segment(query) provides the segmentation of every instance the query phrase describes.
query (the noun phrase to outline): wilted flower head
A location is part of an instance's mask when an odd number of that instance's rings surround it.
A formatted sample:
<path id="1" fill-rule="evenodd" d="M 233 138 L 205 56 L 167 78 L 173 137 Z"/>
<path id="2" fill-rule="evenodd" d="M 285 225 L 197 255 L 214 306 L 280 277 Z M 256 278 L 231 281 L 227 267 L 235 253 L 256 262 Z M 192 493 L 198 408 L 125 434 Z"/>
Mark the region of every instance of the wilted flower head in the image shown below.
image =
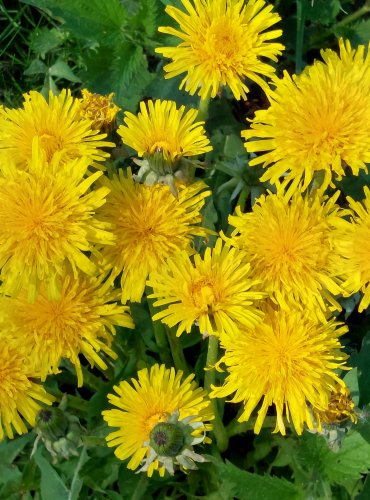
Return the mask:
<path id="1" fill-rule="evenodd" d="M 91 120 L 91 128 L 104 131 L 108 131 L 112 125 L 120 108 L 113 103 L 114 92 L 106 96 L 90 92 L 86 89 L 81 89 L 82 97 L 79 101 L 79 116 Z"/>

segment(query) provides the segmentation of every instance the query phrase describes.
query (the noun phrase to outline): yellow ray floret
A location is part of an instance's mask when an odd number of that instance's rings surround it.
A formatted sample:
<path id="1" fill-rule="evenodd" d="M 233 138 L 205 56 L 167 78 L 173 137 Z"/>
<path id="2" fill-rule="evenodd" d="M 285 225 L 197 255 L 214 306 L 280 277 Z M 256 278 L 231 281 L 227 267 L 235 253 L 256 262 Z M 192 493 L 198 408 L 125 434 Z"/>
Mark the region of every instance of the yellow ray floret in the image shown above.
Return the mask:
<path id="1" fill-rule="evenodd" d="M 286 310 L 297 305 L 312 311 L 320 320 L 325 321 L 327 301 L 334 310 L 342 310 L 334 296 L 347 293 L 342 285 L 344 278 L 344 259 L 339 250 L 339 240 L 341 236 L 338 232 L 344 223 L 342 216 L 347 214 L 336 203 L 340 192 L 331 197 L 323 197 L 320 193 L 304 196 L 298 191 L 290 198 L 280 189 L 277 194 L 270 193 L 259 198 L 250 213 L 243 213 L 238 209 L 235 215 L 228 216 L 230 225 L 236 228 L 231 237 L 231 243 L 244 250 L 250 263 L 253 278 L 261 281 L 261 290 L 268 292 L 273 300 Z"/>
<path id="2" fill-rule="evenodd" d="M 103 417 L 110 427 L 115 427 L 119 429 L 107 435 L 107 442 L 110 447 L 116 446 L 115 454 L 121 461 L 130 458 L 127 467 L 135 471 L 149 452 L 149 440 L 151 431 L 158 423 L 167 421 L 168 417 L 178 410 L 180 420 L 186 419 L 190 422 L 199 423 L 194 435 L 201 435 L 211 428 L 208 421 L 214 418 L 211 409 L 211 404 L 204 389 L 196 386 L 193 373 L 184 379 L 181 371 L 175 372 L 174 368 L 167 369 L 164 365 L 157 365 L 138 371 L 137 378 L 122 382 L 113 388 L 116 394 L 108 394 L 109 402 L 118 409 L 102 411 Z M 147 473 L 152 476 L 153 470 L 158 470 L 162 476 L 166 469 L 156 459 Z"/>
<path id="3" fill-rule="evenodd" d="M 228 374 L 223 386 L 218 388 L 214 387 L 210 397 L 227 397 L 234 393 L 232 403 L 243 402 L 244 408 L 238 421 L 248 421 L 253 411 L 259 408 L 254 428 L 255 433 L 259 433 L 270 406 L 274 406 L 276 413 L 276 426 L 274 432 L 286 434 L 284 418 L 293 425 L 298 434 L 302 434 L 305 424 L 310 429 L 315 428 L 310 409 L 327 410 L 332 392 L 338 384 L 345 385 L 335 371 L 343 368 L 347 356 L 340 351 L 341 346 L 338 337 L 347 331 L 347 327 L 331 319 L 325 324 L 319 324 L 302 312 L 293 309 L 289 311 L 269 309 L 266 311 L 265 319 L 253 329 L 244 329 L 236 335 L 225 335 L 221 337 L 225 353 L 219 363 L 225 364 Z"/>
<path id="4" fill-rule="evenodd" d="M 153 305 L 158 307 L 165 306 L 164 310 L 157 313 L 153 316 L 153 320 L 160 320 L 171 327 L 178 325 L 177 332 L 178 336 L 185 331 L 189 334 L 195 321 L 199 326 L 201 334 L 218 334 L 224 332 L 232 332 L 238 329 L 240 324 L 247 326 L 252 326 L 261 320 L 263 313 L 257 309 L 257 301 L 264 297 L 264 293 L 256 289 L 256 282 L 251 278 L 250 265 L 246 260 L 244 252 L 234 248 L 222 247 L 222 240 L 218 239 L 214 249 L 207 248 L 203 259 L 198 253 L 193 258 L 182 252 L 167 261 L 166 265 L 151 274 L 148 283 L 153 289 L 153 293 L 150 297 L 157 299 Z"/>
<path id="5" fill-rule="evenodd" d="M 98 172 L 83 180 L 88 164 L 85 159 L 69 161 L 62 164 L 52 162 L 50 169 L 35 147 L 29 171 L 20 171 L 10 165 L 3 167 L 3 175 L 0 179 L 0 263 L 2 286 L 2 292 L 13 296 L 26 286 L 30 301 L 35 299 L 41 281 L 46 282 L 50 296 L 57 295 L 55 280 L 58 275 L 63 275 L 67 264 L 76 273 L 78 268 L 89 275 L 95 274 L 96 267 L 84 252 L 94 251 L 94 244 L 113 244 L 114 236 L 107 231 L 108 225 L 96 219 L 94 211 L 103 204 L 110 189 L 103 187 L 90 191 L 91 186 L 102 173 Z"/>
<path id="6" fill-rule="evenodd" d="M 205 184 L 199 182 L 187 187 L 179 186 L 178 198 L 173 197 L 167 186 L 160 185 L 148 186 L 134 182 L 130 171 L 126 178 L 121 170 L 118 176 L 113 176 L 112 180 L 104 179 L 104 183 L 111 191 L 106 203 L 98 212 L 99 218 L 113 224 L 112 229 L 117 241 L 116 246 L 109 248 L 105 247 L 102 252 L 105 268 L 111 271 L 112 280 L 121 273 L 122 299 L 124 304 L 127 300 L 140 301 L 145 288 L 146 280 L 150 272 L 164 264 L 166 258 L 179 251 L 185 250 L 191 254 L 193 236 L 206 236 L 209 232 L 198 225 L 203 220 L 200 211 L 204 204 L 205 199 L 210 193 L 206 188 Z"/>
<path id="7" fill-rule="evenodd" d="M 361 290 L 364 294 L 359 306 L 359 312 L 365 311 L 370 303 L 370 189 L 365 185 L 364 190 L 365 197 L 362 202 L 353 200 L 351 197 L 347 197 L 352 215 L 352 220 L 346 223 L 340 236 L 339 243 L 341 251 L 346 259 L 344 267 L 346 279 L 345 286 L 353 293 Z"/>
<path id="8" fill-rule="evenodd" d="M 165 78 L 171 78 L 186 73 L 179 88 L 184 88 L 192 95 L 197 92 L 203 100 L 208 96 L 215 97 L 223 85 L 229 86 L 236 99 L 245 99 L 248 88 L 244 82 L 247 78 L 255 82 L 267 92 L 269 88 L 263 77 L 271 78 L 275 70 L 272 65 L 263 61 L 264 57 L 275 62 L 285 46 L 271 41 L 281 36 L 282 30 L 268 30 L 280 20 L 279 14 L 272 12 L 272 7 L 263 0 L 187 0 L 181 0 L 185 11 L 172 6 L 167 6 L 166 11 L 179 25 L 178 29 L 170 27 L 159 27 L 160 32 L 170 34 L 181 40 L 179 46 L 159 48 L 155 50 L 173 61 L 164 67 L 166 73 Z"/>
<path id="9" fill-rule="evenodd" d="M 42 385 L 37 382 L 38 373 L 22 349 L 9 345 L 7 340 L 1 333 L 0 349 L 0 442 L 5 436 L 11 439 L 14 438 L 14 431 L 18 434 L 22 434 L 27 432 L 25 421 L 31 426 L 35 426 L 35 422 L 36 416 L 43 404 L 49 405 L 53 402 L 54 398 L 46 392 Z"/>
<path id="10" fill-rule="evenodd" d="M 90 163 L 94 161 L 102 161 L 110 155 L 101 149 L 105 147 L 114 147 L 113 143 L 105 141 L 106 134 L 99 134 L 99 130 L 94 130 L 90 119 L 82 118 L 79 113 L 79 100 L 72 97 L 69 90 L 63 90 L 57 97 L 50 92 L 48 101 L 38 92 L 32 91 L 24 95 L 24 100 L 23 108 L 15 109 L 3 108 L 0 112 L 0 148 L 8 152 L 12 160 L 21 168 L 26 168 L 27 164 L 31 159 L 33 142 L 36 136 L 49 162 L 57 152 L 63 160 L 83 158 L 88 158 Z"/>
<path id="11" fill-rule="evenodd" d="M 260 164 L 267 169 L 260 180 L 277 184 L 284 174 L 284 185 L 292 181 L 292 192 L 298 188 L 299 183 L 303 180 L 302 190 L 306 189 L 318 171 L 323 171 L 322 189 L 326 189 L 333 179 L 340 180 L 345 173 L 345 167 L 349 166 L 355 176 L 362 169 L 367 171 L 366 162 L 370 162 L 370 50 L 365 57 L 365 45 L 352 49 L 349 41 L 339 40 L 340 55 L 329 49 L 321 52 L 324 62 L 317 61 L 300 75 L 292 77 L 286 73 L 282 80 L 275 79 L 275 89 L 270 96 L 271 104 L 268 109 L 257 111 L 250 129 L 241 133 L 247 140 L 245 147 L 250 152 L 263 152 L 251 160 L 250 165 Z"/>
<path id="12" fill-rule="evenodd" d="M 111 345 L 115 331 L 114 325 L 130 328 L 134 326 L 127 307 L 116 303 L 121 293 L 99 279 L 82 276 L 75 278 L 67 273 L 62 279 L 60 298 L 56 299 L 48 298 L 45 288 L 41 287 L 39 295 L 34 303 L 29 303 L 26 292 L 15 298 L 4 297 L 0 299 L 0 326 L 16 345 L 21 345 L 39 371 L 43 381 L 49 373 L 57 373 L 62 358 L 69 359 L 76 369 L 79 387 L 83 384 L 83 378 L 79 355 L 83 355 L 92 366 L 96 365 L 103 370 L 108 368 L 100 354 L 104 353 L 116 359 L 116 354 L 111 350 Z"/>
<path id="13" fill-rule="evenodd" d="M 131 147 L 137 151 L 139 156 L 150 156 L 161 151 L 165 160 L 174 162 L 183 157 L 199 155 L 207 152 L 212 149 L 203 127 L 204 121 L 196 121 L 198 111 L 192 108 L 186 112 L 183 105 L 178 110 L 174 101 L 150 101 L 140 103 L 140 111 L 137 116 L 126 111 L 124 121 L 125 125 L 121 125 L 118 130 L 118 134 L 122 137 L 123 143 Z"/>

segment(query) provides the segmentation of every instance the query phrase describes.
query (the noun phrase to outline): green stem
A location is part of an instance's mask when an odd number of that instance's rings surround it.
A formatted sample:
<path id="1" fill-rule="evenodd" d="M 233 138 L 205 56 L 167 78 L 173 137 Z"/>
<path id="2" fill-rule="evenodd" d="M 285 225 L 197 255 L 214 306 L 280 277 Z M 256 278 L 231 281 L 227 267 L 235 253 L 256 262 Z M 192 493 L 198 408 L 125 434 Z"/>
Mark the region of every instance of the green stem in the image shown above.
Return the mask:
<path id="1" fill-rule="evenodd" d="M 296 48 L 295 52 L 296 64 L 295 71 L 297 75 L 302 71 L 303 63 L 303 43 L 304 37 L 305 17 L 303 8 L 303 4 L 302 0 L 296 0 L 297 18 Z"/>
<path id="2" fill-rule="evenodd" d="M 172 367 L 172 361 L 169 349 L 166 331 L 166 329 L 163 323 L 159 321 L 152 321 L 152 325 L 157 346 L 159 351 L 159 355 L 162 362 L 168 367 Z M 156 312 L 159 312 L 154 308 L 153 303 L 154 301 L 148 297 L 149 294 L 147 289 L 147 300 L 151 317 L 152 318 Z M 148 291 L 151 292 L 151 290 Z"/>
<path id="3" fill-rule="evenodd" d="M 180 343 L 180 339 L 175 336 L 175 331 L 167 327 L 166 330 L 168 343 L 169 343 L 173 360 L 175 365 L 176 370 L 182 370 L 186 376 L 189 372 L 189 371 L 182 347 Z"/>
<path id="4" fill-rule="evenodd" d="M 197 121 L 207 121 L 208 117 L 209 109 L 210 98 L 210 94 L 208 94 L 204 99 L 200 99 L 198 108 L 198 112 Z"/>
<path id="5" fill-rule="evenodd" d="M 247 199 L 251 192 L 250 186 L 246 185 L 241 192 L 238 198 L 237 205 L 242 210 L 240 211 L 244 212 Z"/>
<path id="6" fill-rule="evenodd" d="M 208 347 L 204 385 L 205 390 L 209 393 L 211 392 L 211 386 L 215 384 L 216 378 L 216 371 L 214 366 L 218 360 L 218 337 L 211 335 L 208 340 Z M 211 401 L 215 418 L 212 422 L 213 430 L 216 440 L 218 448 L 221 453 L 228 448 L 228 438 L 219 410 L 217 398 L 212 398 Z"/>
<path id="7" fill-rule="evenodd" d="M 341 20 L 341 21 L 334 25 L 332 29 L 334 30 L 337 28 L 339 28 L 351 23 L 365 15 L 370 12 L 370 0 L 367 0 L 363 6 L 361 7 L 356 11 L 351 14 L 348 15 Z"/>

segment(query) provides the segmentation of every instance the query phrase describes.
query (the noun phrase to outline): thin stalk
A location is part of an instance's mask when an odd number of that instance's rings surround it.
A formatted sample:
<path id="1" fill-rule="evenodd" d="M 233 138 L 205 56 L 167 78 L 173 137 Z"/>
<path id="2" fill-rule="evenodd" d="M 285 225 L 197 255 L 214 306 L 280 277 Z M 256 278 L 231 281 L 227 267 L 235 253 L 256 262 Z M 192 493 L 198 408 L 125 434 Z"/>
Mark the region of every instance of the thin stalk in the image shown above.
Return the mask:
<path id="1" fill-rule="evenodd" d="M 218 337 L 211 335 L 208 340 L 208 349 L 206 363 L 206 368 L 204 386 L 207 392 L 210 393 L 212 384 L 214 386 L 216 379 L 216 371 L 214 366 L 218 360 Z M 212 398 L 211 401 L 215 418 L 212 422 L 213 430 L 216 440 L 218 448 L 221 453 L 228 448 L 228 438 L 219 410 L 218 403 L 216 398 Z"/>
<path id="2" fill-rule="evenodd" d="M 210 98 L 210 94 L 209 94 L 204 98 L 206 99 L 200 99 L 198 107 L 198 112 L 197 121 L 207 121 L 208 117 L 209 109 Z"/>
<path id="3" fill-rule="evenodd" d="M 296 44 L 295 57 L 296 61 L 295 70 L 296 74 L 298 74 L 302 71 L 303 65 L 303 46 L 304 34 L 305 18 L 304 13 L 303 4 L 302 0 L 296 0 L 297 19 L 296 40 Z"/>
<path id="4" fill-rule="evenodd" d="M 357 10 L 351 14 L 348 15 L 336 24 L 334 25 L 332 29 L 334 30 L 337 28 L 339 28 L 351 23 L 362 17 L 368 13 L 370 13 L 370 0 L 367 0 L 364 5 Z"/>
<path id="5" fill-rule="evenodd" d="M 175 331 L 168 327 L 166 329 L 167 338 L 176 370 L 182 370 L 185 375 L 189 374 L 189 370 L 187 364 L 179 338 L 176 338 Z"/>
<path id="6" fill-rule="evenodd" d="M 158 321 L 153 321 L 152 319 L 152 324 L 155 338 L 157 346 L 158 346 L 159 354 L 161 361 L 168 367 L 172 367 L 172 361 L 169 349 L 168 341 L 167 337 L 166 328 L 162 322 Z M 159 311 L 154 308 L 152 299 L 148 298 L 148 292 L 147 295 L 147 300 L 149 307 L 151 318 L 153 318 L 154 314 Z"/>

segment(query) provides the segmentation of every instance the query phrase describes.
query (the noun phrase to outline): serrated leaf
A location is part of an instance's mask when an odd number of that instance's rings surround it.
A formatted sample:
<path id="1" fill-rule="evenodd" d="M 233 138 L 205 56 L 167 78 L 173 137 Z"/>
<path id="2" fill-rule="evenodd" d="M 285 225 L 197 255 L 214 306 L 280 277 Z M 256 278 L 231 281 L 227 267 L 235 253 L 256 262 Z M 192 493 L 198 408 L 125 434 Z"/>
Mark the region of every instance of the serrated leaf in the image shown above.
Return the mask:
<path id="1" fill-rule="evenodd" d="M 156 0 L 142 0 L 140 3 L 140 7 L 137 13 L 130 21 L 130 26 L 145 32 L 147 36 L 151 37 L 156 33 L 157 29 L 157 22 L 158 6 Z"/>
<path id="2" fill-rule="evenodd" d="M 67 63 L 60 59 L 58 59 L 49 69 L 49 74 L 57 78 L 63 78 L 69 81 L 77 83 L 81 82 L 81 80 L 76 76 L 68 65 Z"/>
<path id="3" fill-rule="evenodd" d="M 126 14 L 122 3 L 118 0 L 107 0 L 103 1 L 99 0 L 21 0 L 27 4 L 32 5 L 43 10 L 64 23 L 63 27 L 67 30 L 72 32 L 76 37 L 91 40 L 98 40 L 105 44 L 107 44 L 114 40 L 120 33 L 126 22 Z"/>
<path id="4" fill-rule="evenodd" d="M 313 22 L 317 22 L 323 25 L 329 25 L 333 23 L 341 10 L 341 4 L 340 0 L 304 0 L 303 4 L 304 6 L 304 12 L 306 19 Z"/>
<path id="5" fill-rule="evenodd" d="M 342 446 L 338 452 L 334 453 L 330 450 L 327 451 L 324 461 L 325 473 L 330 482 L 337 484 L 343 484 L 350 479 L 359 479 L 362 474 L 366 474 L 370 468 L 370 444 L 356 431 L 350 431 L 344 438 Z"/>
<path id="6" fill-rule="evenodd" d="M 43 58 L 45 57 L 46 53 L 56 48 L 62 44 L 64 39 L 64 34 L 59 30 L 55 28 L 50 29 L 46 28 L 43 28 L 34 32 L 33 32 L 30 43 L 31 50 Z"/>
<path id="7" fill-rule="evenodd" d="M 40 447 L 35 454 L 34 459 L 39 468 L 41 472 L 41 483 L 40 487 L 41 497 L 42 500 L 68 500 L 69 493 L 67 488 L 61 478 L 57 472 L 50 464 L 46 458 L 42 454 Z"/>
<path id="8" fill-rule="evenodd" d="M 241 500 L 290 500 L 301 499 L 303 495 L 301 489 L 296 485 L 284 479 L 272 476 L 255 474 L 241 470 L 230 462 L 227 461 L 226 464 L 217 464 L 222 481 L 233 486 L 234 496 Z"/>

